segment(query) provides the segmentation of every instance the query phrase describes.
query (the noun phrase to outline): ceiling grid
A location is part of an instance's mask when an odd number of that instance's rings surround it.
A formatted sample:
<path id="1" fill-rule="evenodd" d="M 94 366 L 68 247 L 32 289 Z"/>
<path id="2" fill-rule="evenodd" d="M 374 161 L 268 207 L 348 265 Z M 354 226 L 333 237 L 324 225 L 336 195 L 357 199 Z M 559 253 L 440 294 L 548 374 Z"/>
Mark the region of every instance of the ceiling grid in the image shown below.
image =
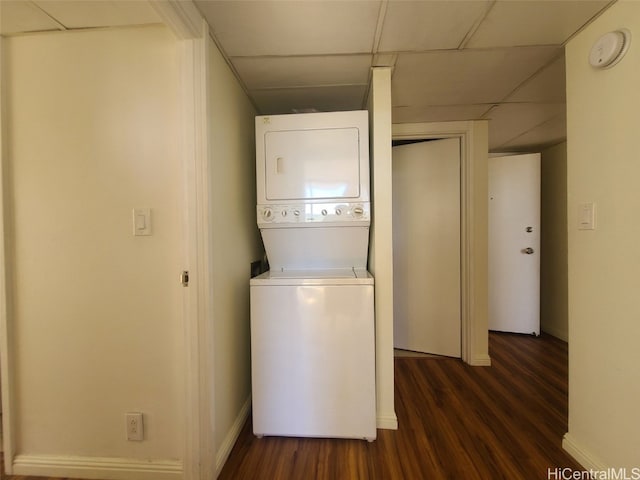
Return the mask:
<path id="1" fill-rule="evenodd" d="M 610 0 L 530 0 L 524 1 L 494 0 L 193 0 L 209 24 L 212 36 L 260 114 L 273 114 L 301 111 L 353 110 L 363 108 L 369 88 L 371 67 L 392 66 L 392 109 L 394 123 L 488 119 L 490 123 L 490 148 L 494 151 L 535 149 L 562 141 L 566 136 L 564 52 L 566 42 L 611 5 Z M 162 22 L 149 2 L 137 0 L 80 0 L 2 0 L 0 34 L 10 35 L 33 31 L 133 25 Z"/>

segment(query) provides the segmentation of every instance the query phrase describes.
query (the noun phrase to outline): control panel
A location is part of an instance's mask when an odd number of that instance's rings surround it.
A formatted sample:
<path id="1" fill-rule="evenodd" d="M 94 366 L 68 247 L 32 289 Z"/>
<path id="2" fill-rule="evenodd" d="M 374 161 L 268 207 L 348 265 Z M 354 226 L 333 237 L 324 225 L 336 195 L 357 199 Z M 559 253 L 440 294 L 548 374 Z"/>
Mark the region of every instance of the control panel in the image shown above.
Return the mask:
<path id="1" fill-rule="evenodd" d="M 275 224 L 279 225 L 304 223 L 308 224 L 313 223 L 338 223 L 353 222 L 357 221 L 362 222 L 370 222 L 370 204 L 367 202 L 358 202 L 354 203 L 313 203 L 270 205 L 257 205 L 257 216 L 258 224 Z"/>

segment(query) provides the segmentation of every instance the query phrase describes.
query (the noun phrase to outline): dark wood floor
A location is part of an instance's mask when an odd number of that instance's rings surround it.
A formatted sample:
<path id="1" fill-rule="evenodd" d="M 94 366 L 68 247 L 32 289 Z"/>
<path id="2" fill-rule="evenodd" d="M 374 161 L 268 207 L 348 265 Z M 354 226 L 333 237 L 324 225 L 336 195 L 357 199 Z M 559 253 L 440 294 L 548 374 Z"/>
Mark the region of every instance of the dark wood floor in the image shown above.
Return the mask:
<path id="1" fill-rule="evenodd" d="M 271 438 L 256 439 L 252 434 L 250 418 L 245 426 L 220 476 L 219 480 L 300 479 L 424 480 L 451 479 L 461 480 L 530 479 L 547 479 L 549 467 L 581 469 L 561 448 L 561 439 L 567 428 L 567 344 L 550 336 L 534 337 L 493 333 L 489 334 L 492 367 L 470 367 L 455 359 L 421 357 L 395 358 L 396 387 L 395 398 L 399 427 L 398 431 L 380 430 L 374 443 L 358 440 Z M 10 480 L 36 480 L 37 477 L 11 476 Z"/>
<path id="2" fill-rule="evenodd" d="M 277 438 L 256 439 L 252 434 L 249 419 L 220 476 L 219 480 L 266 479 L 458 479 L 462 480 L 483 479 L 546 479 L 551 467 L 581 469 L 561 448 L 562 435 L 567 431 L 567 344 L 549 336 L 534 337 L 491 332 L 490 338 L 491 367 L 470 367 L 453 358 L 395 358 L 396 387 L 395 398 L 399 427 L 397 431 L 379 430 L 377 441 Z"/>

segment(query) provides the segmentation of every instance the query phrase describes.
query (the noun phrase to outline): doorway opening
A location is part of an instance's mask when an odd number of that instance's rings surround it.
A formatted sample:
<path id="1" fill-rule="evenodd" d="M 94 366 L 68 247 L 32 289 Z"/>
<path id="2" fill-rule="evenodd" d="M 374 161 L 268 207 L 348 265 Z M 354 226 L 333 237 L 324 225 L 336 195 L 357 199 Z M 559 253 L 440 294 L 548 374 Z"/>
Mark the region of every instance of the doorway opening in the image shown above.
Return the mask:
<path id="1" fill-rule="evenodd" d="M 460 357 L 465 363 L 478 366 L 489 366 L 491 362 L 488 349 L 487 307 L 486 303 L 487 293 L 486 277 L 487 273 L 487 216 L 486 193 L 488 142 L 488 126 L 486 121 L 448 122 L 397 124 L 392 125 L 392 142 L 449 139 L 454 138 L 459 140 L 460 164 L 459 176 L 460 220 L 459 272 L 460 284 Z"/>

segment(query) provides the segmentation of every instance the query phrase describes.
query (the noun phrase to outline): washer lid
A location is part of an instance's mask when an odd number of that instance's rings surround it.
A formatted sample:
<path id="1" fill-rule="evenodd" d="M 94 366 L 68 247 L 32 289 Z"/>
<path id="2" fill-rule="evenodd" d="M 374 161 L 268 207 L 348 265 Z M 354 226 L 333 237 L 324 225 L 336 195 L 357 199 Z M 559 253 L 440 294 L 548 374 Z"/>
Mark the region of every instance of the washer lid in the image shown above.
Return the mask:
<path id="1" fill-rule="evenodd" d="M 284 269 L 278 270 L 271 270 L 271 278 L 306 278 L 310 277 L 315 278 L 357 278 L 355 271 L 351 268 L 337 268 L 335 269 L 317 269 L 311 270 L 307 269 L 301 270 Z"/>
<path id="2" fill-rule="evenodd" d="M 374 281 L 373 277 L 369 272 L 364 269 L 328 269 L 320 270 L 315 269 L 311 270 L 271 270 L 251 279 L 249 285 L 254 286 L 262 285 L 265 286 L 292 286 L 303 285 L 314 286 L 337 285 L 373 285 Z"/>

